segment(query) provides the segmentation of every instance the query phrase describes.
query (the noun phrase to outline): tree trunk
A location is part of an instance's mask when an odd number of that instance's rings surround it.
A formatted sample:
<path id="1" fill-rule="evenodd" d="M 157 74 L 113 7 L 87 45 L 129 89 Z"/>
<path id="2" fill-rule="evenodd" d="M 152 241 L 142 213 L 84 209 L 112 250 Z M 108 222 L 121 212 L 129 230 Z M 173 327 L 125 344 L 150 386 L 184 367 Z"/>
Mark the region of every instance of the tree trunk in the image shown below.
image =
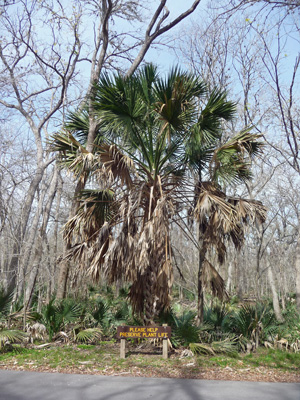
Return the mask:
<path id="1" fill-rule="evenodd" d="M 243 301 L 244 293 L 245 295 L 244 278 L 244 270 L 242 266 L 242 259 L 241 252 L 240 249 L 237 253 L 236 258 L 236 284 L 237 296 L 239 300 L 239 301 Z"/>
<path id="2" fill-rule="evenodd" d="M 295 262 L 296 282 L 296 304 L 298 313 L 300 314 L 300 228 L 299 230 L 296 248 Z M 300 226 L 300 220 L 298 225 Z"/>
<path id="3" fill-rule="evenodd" d="M 8 268 L 8 289 L 11 291 L 15 289 L 16 284 L 16 280 L 19 267 L 19 262 L 22 244 L 28 225 L 28 221 L 35 195 L 38 187 L 43 177 L 46 166 L 38 167 L 34 178 L 31 183 L 25 199 L 17 230 L 15 234 L 15 242 L 13 248 L 13 255 L 10 261 Z"/>
<path id="4" fill-rule="evenodd" d="M 226 284 L 226 290 L 229 294 L 231 292 L 232 286 L 233 269 L 233 261 L 230 261 L 228 267 L 228 278 Z"/>
<path id="5" fill-rule="evenodd" d="M 202 279 L 203 271 L 203 263 L 204 259 L 202 258 L 200 254 L 199 255 L 198 275 L 198 281 L 197 300 L 197 317 L 196 322 L 197 326 L 199 326 L 203 323 L 204 311 L 204 300 L 203 283 Z"/>
<path id="6" fill-rule="evenodd" d="M 35 252 L 32 269 L 28 281 L 28 285 L 26 289 L 24 303 L 26 308 L 31 305 L 32 296 L 37 278 L 43 255 L 43 244 L 45 240 L 47 227 L 50 215 L 50 213 L 55 196 L 58 183 L 58 170 L 56 165 L 49 189 L 49 196 L 43 214 L 43 219 L 39 234 L 36 241 Z"/>
<path id="7" fill-rule="evenodd" d="M 271 290 L 272 291 L 273 307 L 276 318 L 279 322 L 283 322 L 284 320 L 281 312 L 278 295 L 276 288 L 273 272 L 271 265 L 271 264 L 268 260 L 269 265 L 267 271 L 268 279 Z"/>
<path id="8" fill-rule="evenodd" d="M 197 314 L 196 323 L 198 327 L 199 325 L 203 323 L 204 313 L 204 304 L 203 271 L 203 265 L 205 258 L 207 250 L 203 240 L 203 234 L 200 227 L 199 223 L 198 230 L 198 238 L 199 250 L 198 271 L 198 283 L 197 281 L 198 286 L 197 291 Z"/>

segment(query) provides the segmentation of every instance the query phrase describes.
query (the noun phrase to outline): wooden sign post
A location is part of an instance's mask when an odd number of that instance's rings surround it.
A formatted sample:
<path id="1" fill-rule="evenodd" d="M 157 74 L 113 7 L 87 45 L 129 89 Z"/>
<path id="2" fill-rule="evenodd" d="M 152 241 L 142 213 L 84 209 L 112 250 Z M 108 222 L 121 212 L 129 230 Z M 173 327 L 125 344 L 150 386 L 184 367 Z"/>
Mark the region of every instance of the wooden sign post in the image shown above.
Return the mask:
<path id="1" fill-rule="evenodd" d="M 138 338 L 142 339 L 153 338 L 159 338 L 163 339 L 163 358 L 168 359 L 168 340 L 171 336 L 171 327 L 165 325 L 162 326 L 150 326 L 146 327 L 140 326 L 119 326 L 117 329 L 117 338 L 121 339 L 120 342 L 120 358 L 125 358 L 126 350 L 126 343 L 125 338 Z"/>

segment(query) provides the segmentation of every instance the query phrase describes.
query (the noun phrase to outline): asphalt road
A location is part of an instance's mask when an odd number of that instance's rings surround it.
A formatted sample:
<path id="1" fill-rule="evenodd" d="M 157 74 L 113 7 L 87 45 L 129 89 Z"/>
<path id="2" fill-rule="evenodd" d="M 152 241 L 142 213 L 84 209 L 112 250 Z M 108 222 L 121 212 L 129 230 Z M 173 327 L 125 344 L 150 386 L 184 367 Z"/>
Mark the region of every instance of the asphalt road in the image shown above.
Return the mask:
<path id="1" fill-rule="evenodd" d="M 278 400 L 300 400 L 300 383 L 270 383 L 215 381 L 178 379 L 117 377 L 93 375 L 77 375 L 53 373 L 38 373 L 0 370 L 0 400 L 129 400 L 145 400 L 149 399 L 162 400 Z"/>

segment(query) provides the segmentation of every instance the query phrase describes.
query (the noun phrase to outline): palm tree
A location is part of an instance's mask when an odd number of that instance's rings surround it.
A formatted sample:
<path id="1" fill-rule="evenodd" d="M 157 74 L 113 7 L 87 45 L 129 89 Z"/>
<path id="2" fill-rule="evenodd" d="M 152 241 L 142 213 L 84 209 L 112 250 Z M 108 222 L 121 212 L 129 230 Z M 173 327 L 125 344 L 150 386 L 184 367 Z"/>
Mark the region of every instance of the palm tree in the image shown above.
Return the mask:
<path id="1" fill-rule="evenodd" d="M 172 272 L 170 234 L 170 218 L 183 207 L 180 201 L 180 192 L 185 172 L 184 163 L 184 145 L 188 132 L 188 126 L 196 122 L 195 98 L 205 93 L 205 85 L 194 77 L 175 68 L 165 80 L 159 78 L 156 69 L 152 66 L 147 66 L 132 77 L 127 78 L 117 75 L 112 78 L 104 74 L 98 85 L 95 106 L 103 139 L 94 145 L 94 153 L 89 153 L 81 143 L 68 131 L 55 135 L 52 149 L 61 152 L 63 164 L 79 178 L 88 169 L 91 178 L 99 181 L 99 189 L 82 191 L 81 204 L 75 217 L 66 223 L 65 236 L 73 245 L 71 254 L 84 263 L 88 258 L 90 274 L 95 278 L 99 277 L 101 269 L 105 271 L 109 282 L 124 280 L 132 283 L 129 295 L 134 312 L 144 315 L 144 319 L 147 324 L 154 324 L 154 318 L 161 310 L 169 305 L 172 280 Z"/>
<path id="2" fill-rule="evenodd" d="M 186 144 L 186 151 L 187 163 L 192 171 L 195 180 L 194 193 L 194 201 L 192 209 L 192 215 L 198 223 L 199 262 L 198 269 L 198 312 L 197 319 L 199 324 L 203 322 L 204 299 L 203 292 L 203 287 L 209 283 L 213 294 L 221 299 L 227 296 L 223 281 L 212 264 L 207 260 L 206 255 L 209 248 L 214 248 L 217 254 L 219 263 L 223 263 L 225 258 L 227 242 L 231 240 L 236 248 L 240 249 L 244 239 L 244 227 L 254 221 L 261 223 L 265 220 L 266 210 L 260 201 L 230 197 L 220 188 L 228 188 L 233 183 L 243 183 L 251 178 L 251 158 L 255 156 L 260 152 L 263 145 L 259 140 L 260 135 L 250 133 L 249 127 L 226 140 L 223 138 L 226 133 L 224 121 L 232 122 L 235 112 L 235 104 L 226 100 L 226 93 L 215 89 L 210 96 L 206 106 L 202 109 L 198 122 L 193 128 L 192 132 Z"/>
<path id="3" fill-rule="evenodd" d="M 220 177 L 226 177 L 231 163 L 235 162 L 238 177 L 249 173 L 245 163 L 230 141 L 216 150 L 216 144 L 220 138 L 220 122 L 224 115 L 233 116 L 234 105 L 226 101 L 224 94 L 214 90 L 204 108 L 199 113 L 199 100 L 207 95 L 204 83 L 194 76 L 174 68 L 165 79 L 160 78 L 155 67 L 148 65 L 128 79 L 118 75 L 111 76 L 103 75 L 98 84 L 94 107 L 100 131 L 92 153 L 85 150 L 84 135 L 86 128 L 85 118 L 73 113 L 65 130 L 54 136 L 52 149 L 60 152 L 62 164 L 75 174 L 79 180 L 89 175 L 91 182 L 97 183 L 98 189 L 86 189 L 82 192 L 77 213 L 65 226 L 65 237 L 72 244 L 70 254 L 83 265 L 89 264 L 88 271 L 95 279 L 99 278 L 101 270 L 105 272 L 109 282 L 127 281 L 132 283 L 129 295 L 134 312 L 144 316 L 145 324 L 153 324 L 158 313 L 169 306 L 173 277 L 170 232 L 170 222 L 175 216 L 182 215 L 186 206 L 186 199 L 194 196 L 194 208 L 196 216 L 204 227 L 204 218 L 212 230 L 215 217 L 203 217 L 206 212 L 204 206 L 204 188 L 209 189 L 210 214 L 218 202 L 222 211 L 223 231 L 234 236 L 238 224 L 236 220 L 231 225 L 231 231 L 225 227 L 225 219 L 236 218 L 235 204 L 224 207 L 212 189 Z M 210 187 L 200 180 L 193 195 L 193 190 L 186 196 L 186 185 L 190 176 L 188 166 L 193 167 L 193 141 L 201 141 L 197 156 L 200 160 L 202 174 L 202 165 L 209 166 L 213 179 Z M 249 135 L 248 144 L 256 141 L 258 137 Z M 201 247 L 207 247 L 205 236 Z M 80 132 L 76 139 L 72 133 Z M 204 151 L 204 159 L 200 151 Z"/>

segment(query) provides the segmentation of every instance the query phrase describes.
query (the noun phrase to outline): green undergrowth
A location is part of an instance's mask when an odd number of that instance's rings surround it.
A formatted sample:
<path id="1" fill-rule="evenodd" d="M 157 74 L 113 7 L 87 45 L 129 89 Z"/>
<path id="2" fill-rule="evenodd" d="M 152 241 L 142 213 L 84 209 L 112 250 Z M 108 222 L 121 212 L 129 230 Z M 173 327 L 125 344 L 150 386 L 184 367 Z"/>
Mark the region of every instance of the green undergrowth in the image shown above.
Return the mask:
<path id="1" fill-rule="evenodd" d="M 39 349 L 33 348 L 16 348 L 12 351 L 4 353 L 0 353 L 0 367 L 39 370 L 37 369 L 56 370 L 75 372 L 79 369 L 88 372 L 103 373 L 114 371 L 117 373 L 123 371 L 133 372 L 137 370 L 147 373 L 150 369 L 158 375 L 167 368 L 170 370 L 191 368 L 195 372 L 202 369 L 213 368 L 251 369 L 264 368 L 272 370 L 296 373 L 300 371 L 300 353 L 290 353 L 286 351 L 260 348 L 255 352 L 250 354 L 220 355 L 201 355 L 193 357 L 188 357 L 180 358 L 179 353 L 171 353 L 169 360 L 164 360 L 159 349 L 155 351 L 140 352 L 134 347 L 127 349 L 126 359 L 120 359 L 119 354 L 119 347 L 117 343 L 107 342 L 103 342 L 99 345 L 71 345 L 53 346 L 46 348 Z"/>

